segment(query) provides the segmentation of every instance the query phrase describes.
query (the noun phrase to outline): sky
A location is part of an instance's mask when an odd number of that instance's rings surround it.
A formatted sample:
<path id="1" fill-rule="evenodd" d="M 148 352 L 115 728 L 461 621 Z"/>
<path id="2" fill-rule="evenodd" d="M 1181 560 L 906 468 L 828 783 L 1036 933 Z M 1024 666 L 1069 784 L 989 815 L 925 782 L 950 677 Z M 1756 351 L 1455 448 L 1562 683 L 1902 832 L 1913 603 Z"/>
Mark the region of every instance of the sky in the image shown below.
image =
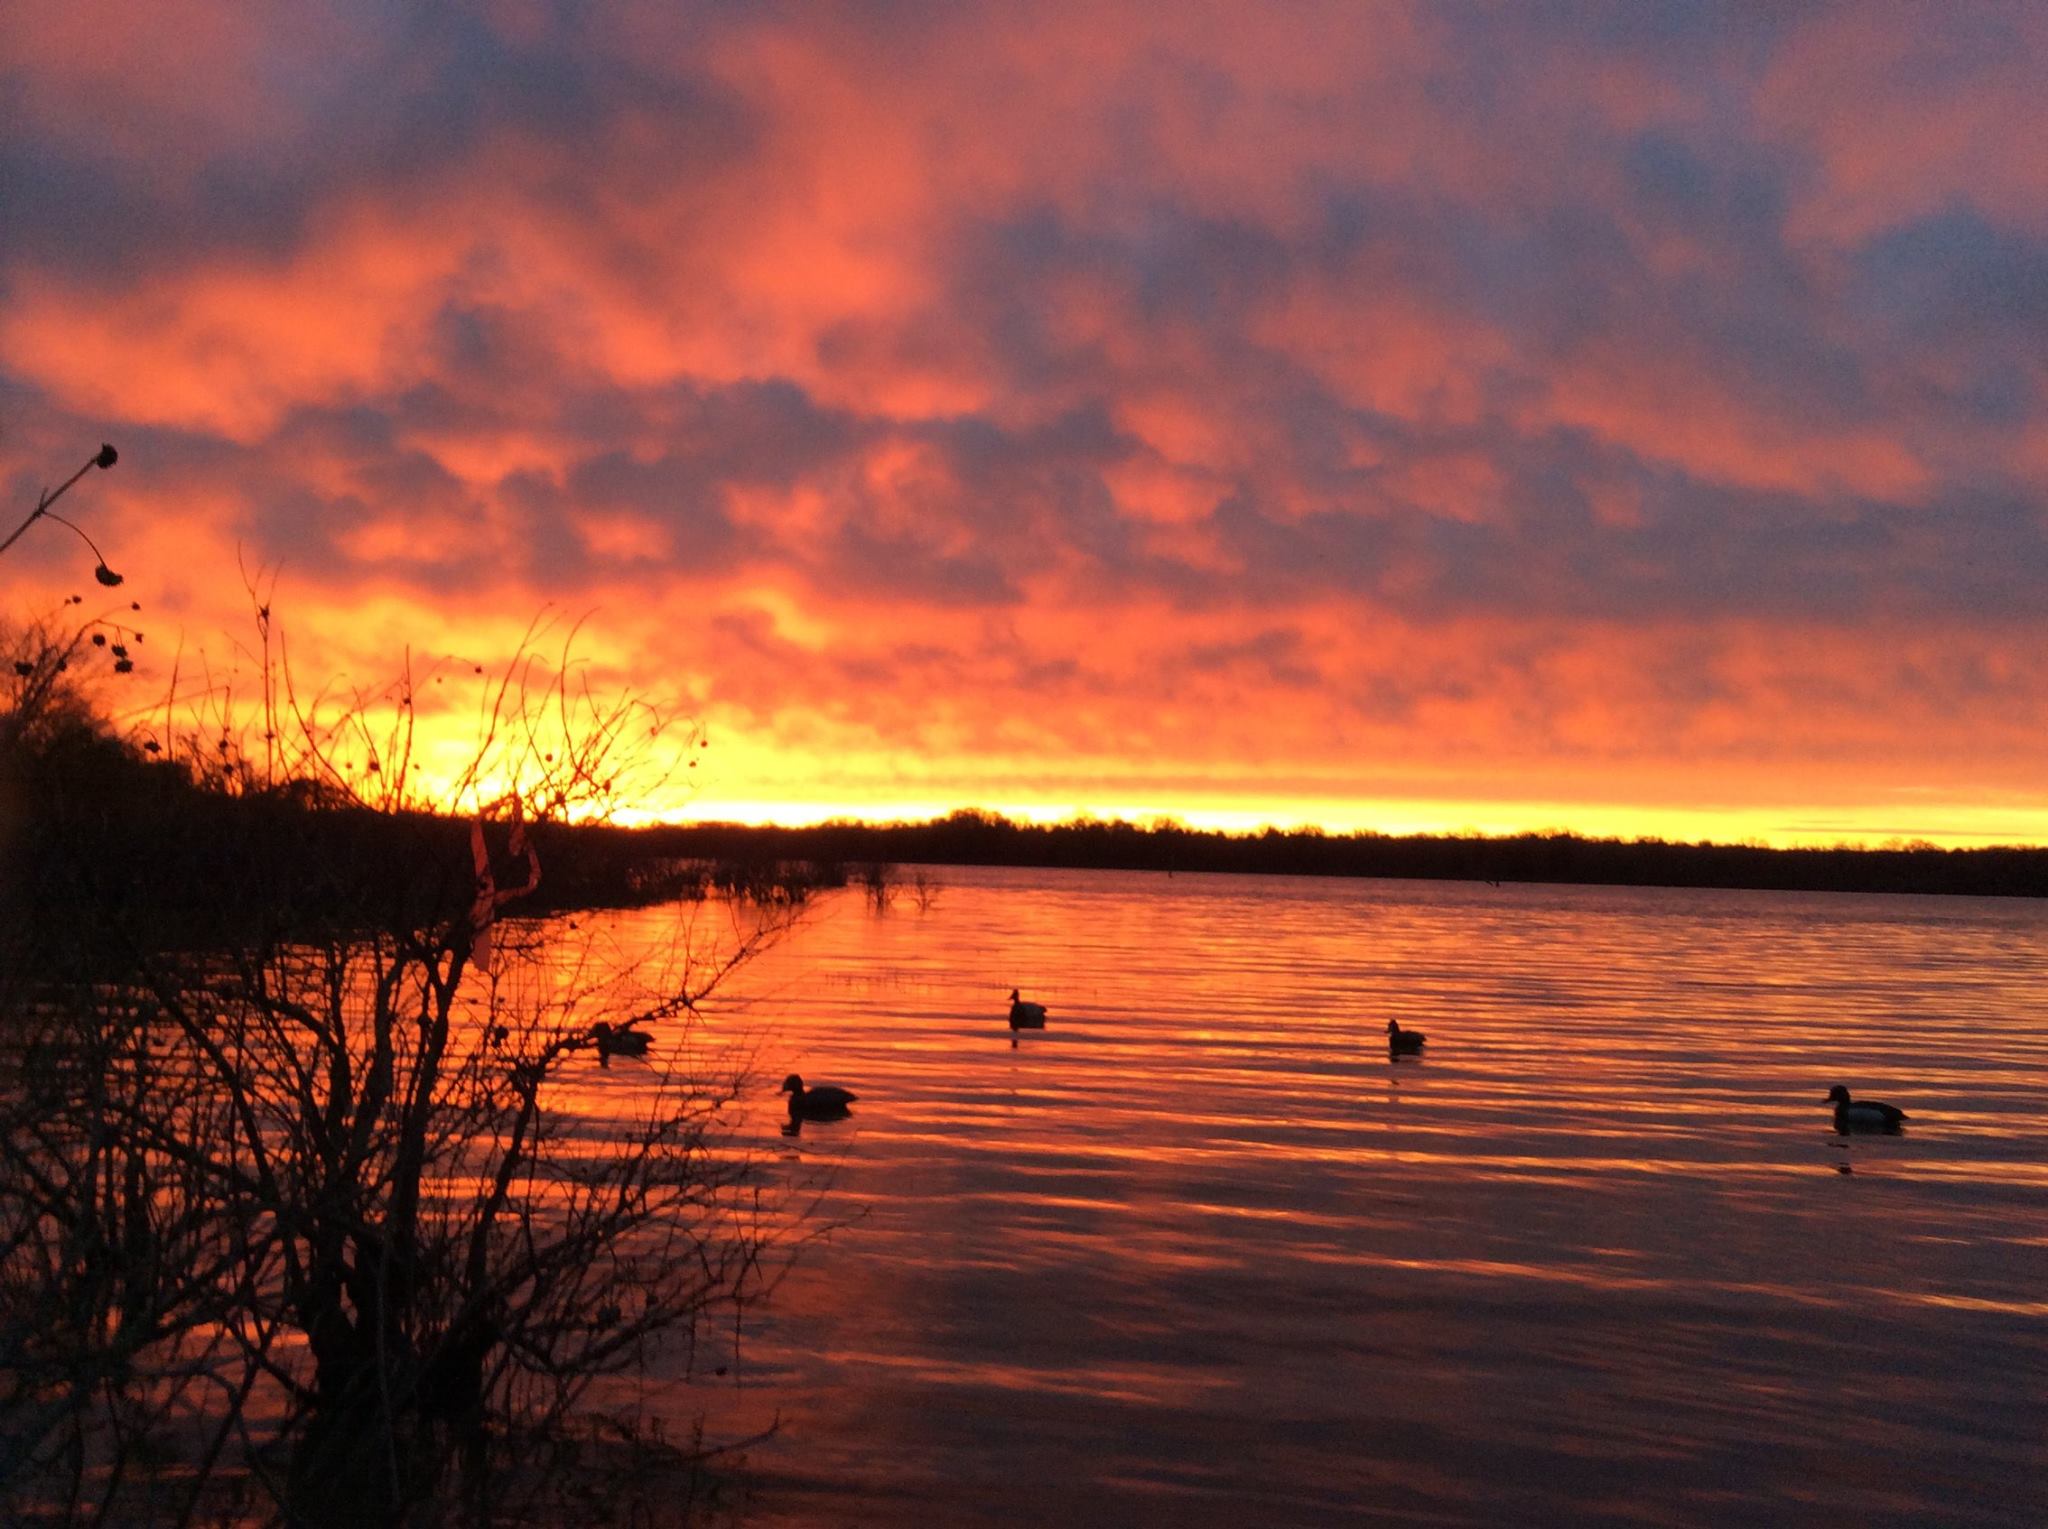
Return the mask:
<path id="1" fill-rule="evenodd" d="M 744 819 L 925 816 L 958 807 L 1403 831 L 1532 830 L 1770 842 L 2048 842 L 2048 156 L 2039 149 L 2048 7 L 2027 3 L 1064 4 L 470 3 L 13 0 L 0 15 L 0 501 L 10 527 L 105 440 L 122 453 L 63 502 L 126 580 L 148 638 L 116 701 L 139 714 L 167 687 L 246 672 L 257 588 L 307 693 L 369 693 L 412 664 L 426 753 L 454 758 L 475 729 L 476 667 L 501 673 L 530 627 L 594 694 L 638 696 L 699 728 L 708 747 L 630 813 Z M 41 523 L 0 561 L 0 620 L 103 608 L 80 541 Z"/>

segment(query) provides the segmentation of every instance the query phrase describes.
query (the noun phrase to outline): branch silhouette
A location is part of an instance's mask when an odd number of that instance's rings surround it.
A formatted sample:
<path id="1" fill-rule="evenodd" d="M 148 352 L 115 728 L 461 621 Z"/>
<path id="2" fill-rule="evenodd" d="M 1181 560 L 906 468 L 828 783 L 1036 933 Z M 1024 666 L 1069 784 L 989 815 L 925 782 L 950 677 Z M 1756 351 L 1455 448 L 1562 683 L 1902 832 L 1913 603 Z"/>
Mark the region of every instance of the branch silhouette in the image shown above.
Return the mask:
<path id="1" fill-rule="evenodd" d="M 110 469 L 118 461 L 118 452 L 112 445 L 103 443 L 97 453 L 54 490 L 44 491 L 35 510 L 0 544 L 0 554 L 5 554 L 39 519 L 47 517 L 74 531 L 92 550 L 97 561 L 95 576 L 104 585 L 111 587 L 122 583 L 122 576 L 112 571 L 97 547 L 79 526 L 52 512 L 51 507 L 89 471 Z"/>

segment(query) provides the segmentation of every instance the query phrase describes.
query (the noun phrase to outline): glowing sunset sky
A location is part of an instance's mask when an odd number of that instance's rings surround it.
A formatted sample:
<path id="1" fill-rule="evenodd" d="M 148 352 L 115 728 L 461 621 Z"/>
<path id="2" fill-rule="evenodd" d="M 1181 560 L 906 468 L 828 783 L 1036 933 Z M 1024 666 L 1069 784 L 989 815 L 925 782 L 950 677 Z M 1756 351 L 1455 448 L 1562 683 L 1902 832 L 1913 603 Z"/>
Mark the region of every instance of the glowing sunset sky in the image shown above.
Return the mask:
<path id="1" fill-rule="evenodd" d="M 2039 4 L 979 5 L 10 3 L 0 25 L 0 480 L 10 525 L 105 439 L 124 455 L 66 501 L 144 604 L 150 641 L 133 700 L 160 693 L 176 643 L 224 668 L 248 623 L 241 565 L 271 569 L 300 673 L 379 682 L 410 652 L 499 663 L 536 613 L 588 618 L 579 647 L 594 683 L 632 686 L 701 718 L 712 741 L 697 795 L 649 806 L 713 816 L 921 815 L 954 807 L 1179 814 L 1193 821 L 1813 839 L 2048 840 L 2048 154 L 2041 148 L 2048 8 Z M 90 556 L 61 528 L 40 526 L 0 563 L 1 615 L 20 620 L 90 587 Z"/>

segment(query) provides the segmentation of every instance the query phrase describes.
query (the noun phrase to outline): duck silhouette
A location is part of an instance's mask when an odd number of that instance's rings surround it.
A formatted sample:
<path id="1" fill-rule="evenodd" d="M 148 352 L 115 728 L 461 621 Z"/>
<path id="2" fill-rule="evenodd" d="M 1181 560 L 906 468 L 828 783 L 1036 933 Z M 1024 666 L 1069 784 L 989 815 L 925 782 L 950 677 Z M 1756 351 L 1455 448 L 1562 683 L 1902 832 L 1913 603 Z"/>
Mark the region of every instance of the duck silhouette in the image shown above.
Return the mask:
<path id="1" fill-rule="evenodd" d="M 1826 1101 L 1834 1106 L 1834 1125 L 1837 1132 L 1847 1134 L 1853 1131 L 1874 1131 L 1896 1134 L 1902 1122 L 1909 1118 L 1904 1111 L 1888 1103 L 1873 1101 L 1853 1101 L 1847 1088 L 1838 1084 L 1832 1087 Z"/>
<path id="2" fill-rule="evenodd" d="M 1403 1030 L 1397 1020 L 1390 1019 L 1387 1024 L 1388 1049 L 1391 1057 L 1420 1055 L 1426 1043 L 1426 1036 L 1419 1031 Z"/>
<path id="3" fill-rule="evenodd" d="M 843 1088 L 828 1085 L 807 1089 L 800 1075 L 792 1073 L 785 1078 L 780 1091 L 789 1094 L 788 1107 L 791 1123 L 845 1119 L 849 1112 L 848 1107 L 859 1096 Z"/>
<path id="4" fill-rule="evenodd" d="M 597 1049 L 600 1065 L 608 1069 L 611 1057 L 615 1055 L 638 1059 L 645 1057 L 653 1037 L 646 1032 L 633 1029 L 630 1022 L 619 1027 L 600 1021 L 592 1025 L 591 1040 Z"/>
<path id="5" fill-rule="evenodd" d="M 1017 1032 L 1024 1029 L 1034 1029 L 1041 1030 L 1045 1028 L 1047 1011 L 1044 1005 L 1021 1000 L 1019 989 L 1013 988 L 1009 996 L 1011 1001 L 1008 1017 L 1013 1047 L 1017 1045 Z"/>

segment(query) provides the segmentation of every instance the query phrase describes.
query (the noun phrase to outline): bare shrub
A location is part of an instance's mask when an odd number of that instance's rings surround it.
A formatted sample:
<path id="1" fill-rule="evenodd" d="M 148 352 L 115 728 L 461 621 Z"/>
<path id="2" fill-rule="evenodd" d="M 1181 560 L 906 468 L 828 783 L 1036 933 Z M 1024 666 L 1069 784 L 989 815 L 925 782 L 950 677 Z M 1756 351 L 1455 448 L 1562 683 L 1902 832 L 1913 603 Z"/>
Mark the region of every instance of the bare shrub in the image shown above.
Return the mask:
<path id="1" fill-rule="evenodd" d="M 489 1519 L 510 1510 L 505 1496 L 572 1492 L 567 1480 L 513 1465 L 590 1424 L 593 1386 L 715 1313 L 729 1317 L 771 1284 L 779 1234 L 727 1129 L 749 1060 L 707 1042 L 699 1006 L 800 915 L 801 898 L 706 902 L 658 968 L 563 944 L 556 925 L 509 925 L 499 910 L 538 880 L 533 838 L 544 826 L 601 818 L 658 770 L 663 721 L 639 702 L 605 703 L 579 683 L 567 649 L 552 663 L 525 647 L 485 695 L 474 754 L 453 780 L 428 785 L 417 771 L 411 676 L 375 695 L 302 697 L 293 686 L 264 603 L 260 681 L 246 703 L 202 685 L 208 710 L 179 731 L 167 709 L 155 762 L 127 761 L 150 786 L 154 859 L 86 835 L 41 841 L 40 914 L 10 923 L 0 1015 L 0 1507 L 75 1520 L 276 1511 L 297 1522 Z M 437 798 L 476 814 L 470 827 L 420 811 Z M 167 885 L 135 886 L 153 866 Z"/>
<path id="2" fill-rule="evenodd" d="M 876 913 L 886 912 L 897 896 L 900 886 L 896 868 L 892 865 L 878 861 L 869 861 L 856 868 L 855 879 L 869 908 Z"/>

